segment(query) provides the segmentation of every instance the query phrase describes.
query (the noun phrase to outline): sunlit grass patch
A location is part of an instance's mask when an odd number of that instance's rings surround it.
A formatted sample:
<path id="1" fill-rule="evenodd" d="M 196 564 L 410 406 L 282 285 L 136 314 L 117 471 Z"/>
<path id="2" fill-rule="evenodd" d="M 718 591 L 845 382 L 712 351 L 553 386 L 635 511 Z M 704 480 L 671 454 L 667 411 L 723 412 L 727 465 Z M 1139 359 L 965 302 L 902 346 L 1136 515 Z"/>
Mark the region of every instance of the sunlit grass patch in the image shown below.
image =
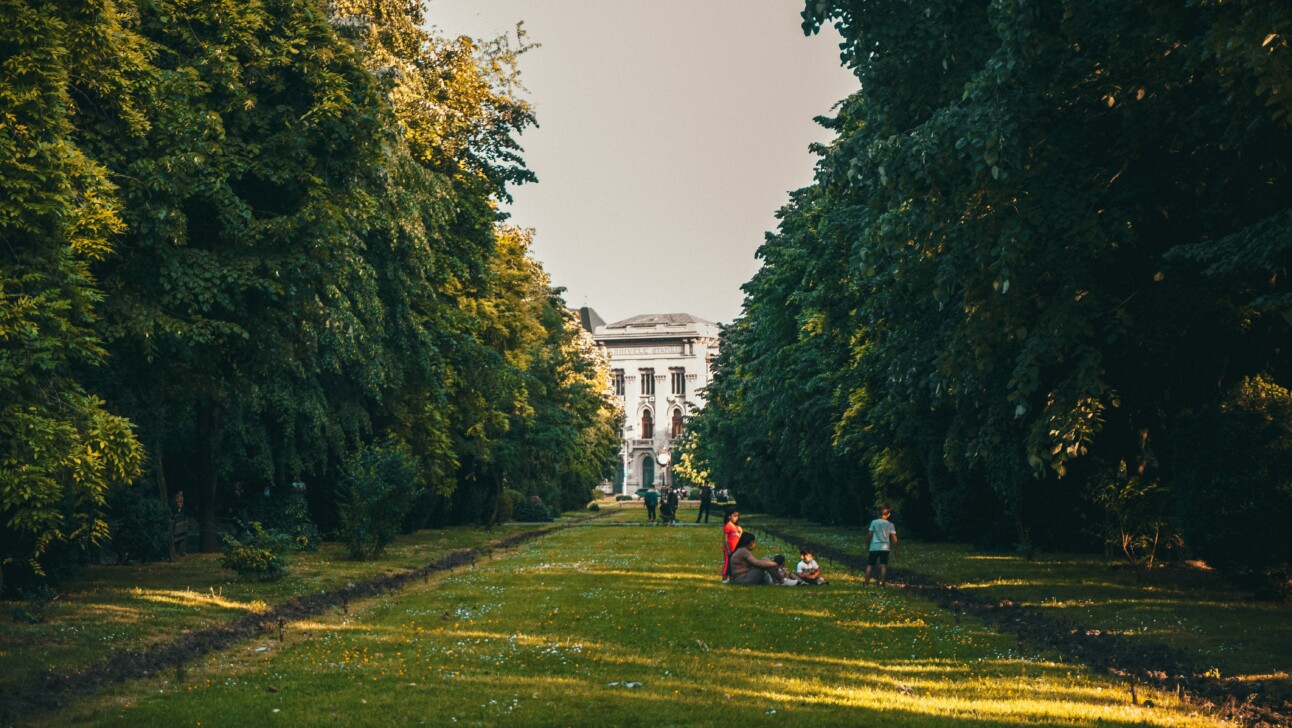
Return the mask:
<path id="1" fill-rule="evenodd" d="M 401 537 L 378 563 L 349 560 L 342 544 L 327 543 L 317 552 L 292 553 L 291 575 L 279 582 L 248 582 L 221 568 L 219 554 L 193 554 L 177 561 L 123 566 L 91 566 L 83 570 L 46 609 L 46 622 L 36 624 L 6 623 L 0 630 L 0 693 L 50 674 L 75 670 L 105 659 L 116 651 L 136 650 L 179 637 L 186 631 L 214 626 L 301 595 L 318 592 L 382 574 L 422 566 L 456 548 L 478 547 L 539 526 L 519 525 L 488 531 L 465 527 L 423 531 Z M 0 603 L 6 615 L 11 603 Z"/>
<path id="2" fill-rule="evenodd" d="M 385 598 L 353 604 L 351 614 L 333 614 L 289 626 L 285 644 L 245 643 L 192 666 L 181 683 L 174 676 L 133 684 L 46 720 L 48 724 L 85 719 L 105 725 L 240 725 L 268 723 L 374 725 L 435 724 L 713 724 L 782 722 L 797 725 L 997 725 L 1203 725 L 1211 722 L 1190 716 L 1169 696 L 1140 692 L 1159 707 L 1131 706 L 1124 687 L 1050 656 L 1021 652 L 1014 640 L 894 590 L 863 586 L 855 575 L 835 571 L 828 587 L 742 588 L 718 583 L 716 539 L 705 529 L 634 528 L 630 539 L 613 529 L 581 528 L 562 531 L 509 553 Z"/>
<path id="3" fill-rule="evenodd" d="M 1284 671 L 1292 662 L 1292 612 L 1287 605 L 1259 602 L 1227 585 L 1218 575 L 1177 572 L 1159 568 L 1149 575 L 1091 555 L 1037 554 L 1029 560 L 1024 554 L 982 554 L 958 544 L 912 542 L 905 540 L 893 560 L 895 569 L 908 568 L 940 581 L 992 599 L 1006 599 L 1063 619 L 1076 626 L 1166 645 L 1192 655 L 1199 671 L 1214 667 L 1223 677 L 1239 679 L 1249 675 Z M 866 552 L 865 531 L 760 517 L 753 521 L 799 532 L 813 540 L 857 555 Z"/>

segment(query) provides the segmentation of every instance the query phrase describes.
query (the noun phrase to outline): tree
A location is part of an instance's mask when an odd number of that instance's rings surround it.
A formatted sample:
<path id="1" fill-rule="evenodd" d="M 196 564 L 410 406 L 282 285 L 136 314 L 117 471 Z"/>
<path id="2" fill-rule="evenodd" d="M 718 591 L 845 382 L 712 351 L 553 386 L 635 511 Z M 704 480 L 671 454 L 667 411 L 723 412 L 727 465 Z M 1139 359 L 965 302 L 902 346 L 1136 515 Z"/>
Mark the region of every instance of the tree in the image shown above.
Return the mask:
<path id="1" fill-rule="evenodd" d="M 5 19 L 0 35 L 0 161 L 0 345 L 0 541 L 0 588 L 4 587 L 4 574 L 15 569 L 43 574 L 42 557 L 53 545 L 89 545 L 108 535 L 103 513 L 108 487 L 134 479 L 144 457 L 130 422 L 109 412 L 102 400 L 88 393 L 74 376 L 77 365 L 98 366 L 104 353 L 93 327 L 101 296 L 89 271 L 89 263 L 107 259 L 122 225 L 119 205 L 104 169 L 86 156 L 73 138 L 74 88 L 81 99 L 118 92 L 140 57 L 133 38 L 122 30 L 115 6 L 109 2 L 70 6 L 7 0 L 2 6 Z M 110 106 L 130 123 L 138 123 L 127 95 L 119 95 Z"/>
<path id="2" fill-rule="evenodd" d="M 701 442 L 717 480 L 738 484 L 764 506 L 789 512 L 809 498 L 827 498 L 834 514 L 876 497 L 900 497 L 928 530 L 967 540 L 1093 546 L 1105 532 L 1108 483 L 1135 483 L 1156 493 L 1140 521 L 1171 525 L 1170 491 L 1183 473 L 1169 434 L 1215 408 L 1238 381 L 1261 372 L 1273 384 L 1287 378 L 1289 222 L 1292 150 L 1286 80 L 1292 75 L 1287 35 L 1292 18 L 1275 3 L 1032 3 L 979 0 L 920 6 L 894 1 L 813 0 L 804 5 L 805 32 L 832 21 L 843 36 L 841 60 L 857 74 L 862 91 L 843 101 L 828 124 L 837 138 L 821 148 L 815 185 L 795 194 L 761 252 L 765 265 L 747 285 L 743 316 L 727 329 L 709 406 L 700 418 Z"/>
<path id="3" fill-rule="evenodd" d="M 863 129 L 821 162 L 821 184 L 870 213 L 855 229 L 856 257 L 873 282 L 863 312 L 870 380 L 886 382 L 874 406 L 884 420 L 920 418 L 908 405 L 927 401 L 948 409 L 943 450 L 952 470 L 982 473 L 1028 539 L 1028 511 L 1063 498 L 1059 480 L 1077 465 L 1076 483 L 1121 461 L 1140 471 L 1154 459 L 1155 444 L 1176 413 L 1219 396 L 1234 378 L 1271 367 L 1281 322 L 1258 314 L 1254 327 L 1240 324 L 1216 284 L 1169 255 L 1186 244 L 1224 238 L 1281 214 L 1288 206 L 1288 161 L 1292 156 L 1285 98 L 1267 84 L 1288 72 L 1286 54 L 1274 50 L 1234 57 L 1233 48 L 1253 48 L 1289 23 L 1269 3 L 1172 5 L 959 3 L 924 10 L 887 3 L 810 3 L 804 14 L 808 30 L 831 18 L 845 36 L 844 55 L 867 90 L 859 107 Z"/>
<path id="4" fill-rule="evenodd" d="M 111 118 L 85 125 L 84 142 L 119 178 L 127 228 L 119 256 L 97 269 L 106 290 L 103 333 L 112 355 L 112 375 L 101 386 L 138 420 L 158 466 L 159 479 L 197 494 L 204 550 L 218 548 L 216 516 L 219 499 L 241 480 L 245 490 L 259 492 L 261 483 L 282 483 L 308 469 L 323 470 L 369 422 L 368 403 L 378 398 L 385 373 L 377 336 L 385 320 L 362 238 L 379 209 L 373 177 L 382 175 L 381 143 L 390 136 L 388 120 L 376 82 L 364 69 L 350 44 L 337 37 L 322 4 L 297 0 L 257 4 L 218 2 L 195 5 L 164 2 L 140 6 L 138 23 L 153 62 L 140 86 L 151 126 L 142 134 L 127 135 Z"/>

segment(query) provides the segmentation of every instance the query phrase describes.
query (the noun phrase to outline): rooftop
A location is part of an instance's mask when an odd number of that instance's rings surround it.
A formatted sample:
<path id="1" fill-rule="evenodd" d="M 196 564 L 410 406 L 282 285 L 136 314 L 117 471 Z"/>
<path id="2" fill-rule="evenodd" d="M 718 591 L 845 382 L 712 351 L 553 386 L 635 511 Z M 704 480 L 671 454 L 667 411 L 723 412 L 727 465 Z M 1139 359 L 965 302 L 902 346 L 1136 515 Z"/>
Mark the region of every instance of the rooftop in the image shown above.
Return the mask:
<path id="1" fill-rule="evenodd" d="M 626 329 L 632 327 L 679 326 L 698 323 L 716 326 L 716 323 L 685 313 L 669 313 L 665 314 L 644 314 L 635 316 L 605 325 L 604 329 Z"/>

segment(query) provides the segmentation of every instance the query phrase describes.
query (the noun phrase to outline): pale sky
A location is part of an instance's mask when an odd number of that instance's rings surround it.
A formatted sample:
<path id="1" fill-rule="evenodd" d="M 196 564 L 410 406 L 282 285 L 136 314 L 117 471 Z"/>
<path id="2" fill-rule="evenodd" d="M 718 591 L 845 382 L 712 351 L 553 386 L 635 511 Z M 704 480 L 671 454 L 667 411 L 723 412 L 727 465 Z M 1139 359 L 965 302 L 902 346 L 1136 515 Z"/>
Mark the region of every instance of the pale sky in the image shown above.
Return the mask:
<path id="1" fill-rule="evenodd" d="M 688 313 L 725 324 L 738 315 L 743 297 L 740 287 L 759 267 L 754 255 L 790 191 L 810 184 L 815 159 L 806 147 L 831 136 L 812 121 L 857 88 L 857 80 L 839 64 L 837 33 L 831 28 L 809 38 L 801 33 L 798 0 L 430 0 L 428 20 L 447 34 L 492 37 L 509 31 L 523 19 L 529 40 L 543 46 L 522 55 L 519 70 L 540 124 L 520 137 L 526 161 L 541 181 L 513 188 L 512 222 L 536 230 L 533 251 L 573 307 L 590 305 L 608 322 L 646 313 Z"/>

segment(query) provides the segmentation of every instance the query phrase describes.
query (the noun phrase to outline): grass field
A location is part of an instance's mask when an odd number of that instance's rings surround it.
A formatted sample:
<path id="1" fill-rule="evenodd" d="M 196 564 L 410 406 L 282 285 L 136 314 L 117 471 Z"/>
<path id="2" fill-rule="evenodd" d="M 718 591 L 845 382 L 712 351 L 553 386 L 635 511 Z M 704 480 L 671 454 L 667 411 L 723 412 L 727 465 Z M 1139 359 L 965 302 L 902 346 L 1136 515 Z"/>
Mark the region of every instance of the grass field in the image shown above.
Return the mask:
<path id="1" fill-rule="evenodd" d="M 1258 601 L 1228 585 L 1217 573 L 1189 569 L 1159 569 L 1145 573 L 1095 556 L 1039 553 L 1029 559 L 1018 553 L 980 553 L 960 544 L 909 543 L 901 546 L 893 564 L 974 593 L 1029 606 L 1085 628 L 1114 632 L 1143 642 L 1169 645 L 1194 657 L 1196 669 L 1237 681 L 1262 684 L 1265 689 L 1292 694 L 1292 610 L 1288 605 Z M 864 531 L 760 517 L 751 521 L 755 528 L 761 524 L 804 535 L 817 542 L 857 554 L 865 553 Z"/>
<path id="2" fill-rule="evenodd" d="M 189 630 L 213 626 L 299 595 L 321 591 L 375 575 L 421 566 L 456 548 L 480 547 L 535 526 L 513 525 L 491 531 L 464 527 L 423 531 L 401 538 L 378 563 L 349 560 L 340 543 L 327 543 L 317 552 L 291 553 L 291 576 L 277 582 L 243 581 L 219 566 L 220 554 L 193 554 L 177 561 L 127 566 L 95 566 L 84 569 L 47 608 L 46 621 L 34 624 L 7 620 L 16 603 L 3 602 L 5 622 L 0 626 L 0 693 L 51 673 L 76 669 L 90 664 L 115 651 L 137 650 Z"/>
<path id="3" fill-rule="evenodd" d="M 1141 691 L 1157 707 L 1131 706 L 1124 685 L 1048 655 L 1021 651 L 1016 641 L 893 589 L 865 588 L 853 574 L 831 573 L 831 585 L 818 588 L 739 588 L 718 583 L 718 527 L 603 527 L 599 521 L 562 530 L 470 568 L 311 621 L 289 625 L 286 641 L 252 640 L 166 675 L 129 683 L 40 718 L 35 724 L 154 725 L 501 725 L 782 723 L 796 725 L 1216 725 L 1169 696 Z M 608 519 L 637 515 L 627 510 Z"/>

